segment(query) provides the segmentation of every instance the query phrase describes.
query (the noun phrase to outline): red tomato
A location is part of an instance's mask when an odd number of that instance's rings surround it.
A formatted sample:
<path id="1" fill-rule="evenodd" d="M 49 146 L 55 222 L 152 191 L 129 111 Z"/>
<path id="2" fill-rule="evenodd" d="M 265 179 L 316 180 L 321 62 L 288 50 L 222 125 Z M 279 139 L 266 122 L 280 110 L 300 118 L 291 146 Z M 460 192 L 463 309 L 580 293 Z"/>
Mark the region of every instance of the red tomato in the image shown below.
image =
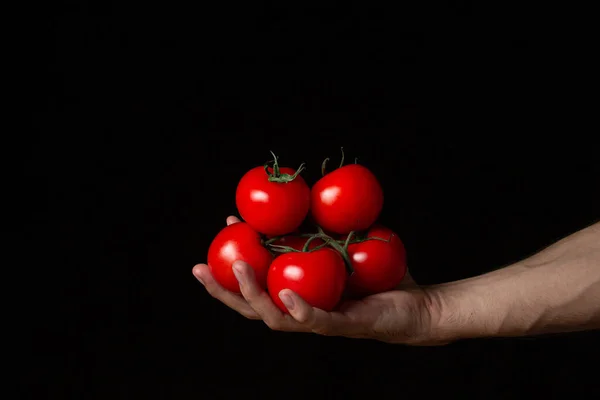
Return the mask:
<path id="1" fill-rule="evenodd" d="M 299 175 L 290 180 L 296 171 L 290 168 L 275 168 L 279 173 L 279 178 L 277 178 L 273 168 L 269 167 L 268 170 L 275 178 L 270 177 L 263 167 L 254 167 L 243 176 L 238 184 L 236 192 L 236 205 L 242 219 L 260 233 L 272 236 L 287 234 L 296 230 L 302 223 L 308 214 L 310 203 L 310 189 L 303 178 Z M 275 182 L 269 179 L 281 180 Z M 289 180 L 285 183 L 279 182 Z"/>
<path id="2" fill-rule="evenodd" d="M 345 288 L 347 276 L 343 259 L 337 252 L 330 248 L 324 248 L 310 252 L 292 252 L 279 255 L 272 263 L 268 273 L 267 282 L 268 291 L 275 304 L 285 313 L 290 313 L 279 298 L 279 292 L 283 289 L 290 289 L 296 293 L 312 306 L 328 311 L 333 310 L 340 300 Z"/>
<path id="3" fill-rule="evenodd" d="M 407 264 L 405 247 L 399 237 L 389 229 L 379 225 L 370 228 L 366 237 L 378 237 L 390 241 L 370 240 L 348 245 L 348 254 L 352 263 L 353 272 L 348 280 L 348 289 L 351 294 L 361 296 L 384 292 L 395 288 L 403 279 L 407 270 Z"/>
<path id="4" fill-rule="evenodd" d="M 316 223 L 325 230 L 340 234 L 346 234 L 352 231 L 366 230 L 376 221 L 383 207 L 384 196 L 381 186 L 374 174 L 366 168 L 357 164 L 350 164 L 339 168 L 325 175 L 314 185 L 311 191 L 311 213 Z"/>
<path id="5" fill-rule="evenodd" d="M 270 253 L 262 244 L 260 235 L 246 223 L 242 222 L 237 222 L 222 229 L 213 240 L 209 248 L 208 255 L 208 263 L 211 272 L 216 281 L 222 285 L 225 289 L 235 293 L 241 293 L 238 282 L 233 273 L 232 265 L 235 261 L 240 260 L 247 262 L 254 270 L 257 281 L 262 288 L 266 289 L 266 279 L 269 266 L 273 259 Z"/>
<path id="6" fill-rule="evenodd" d="M 287 246 L 302 252 L 303 246 L 307 243 L 308 238 L 291 235 L 288 235 L 281 238 L 272 243 L 273 245 Z M 318 238 L 311 241 L 309 245 L 309 250 L 312 250 L 320 245 L 326 243 L 322 239 Z"/>

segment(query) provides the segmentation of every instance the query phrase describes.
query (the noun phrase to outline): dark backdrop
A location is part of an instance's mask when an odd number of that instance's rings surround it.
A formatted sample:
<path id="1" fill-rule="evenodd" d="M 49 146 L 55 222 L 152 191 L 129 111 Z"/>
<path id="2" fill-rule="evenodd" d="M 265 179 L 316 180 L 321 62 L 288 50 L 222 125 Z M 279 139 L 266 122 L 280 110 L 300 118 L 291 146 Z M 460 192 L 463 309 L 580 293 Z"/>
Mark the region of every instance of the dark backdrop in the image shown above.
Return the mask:
<path id="1" fill-rule="evenodd" d="M 383 398 L 425 396 L 438 391 L 448 396 L 502 399 L 596 389 L 588 365 L 599 359 L 597 337 L 589 333 L 536 338 L 463 341 L 437 348 L 414 348 L 364 341 L 273 332 L 260 322 L 247 321 L 210 297 L 190 273 L 194 264 L 205 261 L 208 245 L 230 214 L 235 214 L 235 186 L 244 171 L 268 160 L 272 149 L 287 166 L 307 162 L 306 180 L 315 182 L 323 157 L 338 160 L 340 147 L 378 174 L 387 196 L 382 220 L 398 232 L 406 244 L 411 272 L 419 283 L 428 284 L 469 277 L 514 262 L 599 219 L 598 162 L 590 137 L 595 125 L 584 123 L 589 107 L 578 91 L 586 87 L 574 41 L 565 37 L 559 25 L 544 24 L 539 9 L 475 7 L 466 2 L 400 4 L 398 9 L 344 5 L 311 7 L 294 2 L 270 7 L 221 1 L 219 9 L 200 5 L 65 2 L 51 7 L 35 21 L 30 79 L 34 87 L 33 126 L 22 168 L 26 172 L 25 239 L 37 240 L 27 272 L 34 306 L 24 318 L 31 325 L 23 378 L 24 389 L 38 389 L 44 398 L 109 399 L 132 398 L 195 399 L 345 397 Z"/>

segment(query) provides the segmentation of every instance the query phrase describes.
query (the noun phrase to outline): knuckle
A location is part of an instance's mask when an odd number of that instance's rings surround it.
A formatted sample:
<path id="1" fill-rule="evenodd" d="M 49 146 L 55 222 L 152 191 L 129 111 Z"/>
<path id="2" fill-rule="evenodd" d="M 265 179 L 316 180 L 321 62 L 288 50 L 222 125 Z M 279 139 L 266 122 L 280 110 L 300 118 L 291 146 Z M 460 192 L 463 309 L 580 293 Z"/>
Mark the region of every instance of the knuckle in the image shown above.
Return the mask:
<path id="1" fill-rule="evenodd" d="M 281 321 L 280 321 L 276 319 L 266 319 L 268 320 L 264 320 L 265 324 L 272 330 L 279 331 L 283 329 L 283 325 L 282 325 Z"/>
<path id="2" fill-rule="evenodd" d="M 320 327 L 316 327 L 312 328 L 312 332 L 323 336 L 331 336 L 332 334 L 331 330 L 326 327 L 324 327 L 318 326 Z"/>
<path id="3" fill-rule="evenodd" d="M 259 310 L 260 308 L 257 303 L 252 297 L 248 297 L 244 296 L 244 300 L 245 299 L 247 304 L 249 305 L 252 310 Z"/>
<path id="4" fill-rule="evenodd" d="M 300 323 L 303 324 L 307 324 L 309 321 L 310 317 L 308 313 L 304 311 L 299 311 L 293 314 L 295 320 Z"/>
<path id="5" fill-rule="evenodd" d="M 245 310 L 239 312 L 244 317 L 251 320 L 256 320 L 261 318 L 255 313 L 251 311 Z"/>
<path id="6" fill-rule="evenodd" d="M 257 302 L 258 298 L 256 291 L 252 288 L 245 285 L 240 285 L 240 290 L 242 295 L 246 300 L 249 304 L 255 303 Z"/>
<path id="7" fill-rule="evenodd" d="M 252 315 L 253 314 L 249 311 L 245 309 L 241 308 L 236 310 L 239 314 L 246 318 L 250 319 Z"/>
<path id="8" fill-rule="evenodd" d="M 214 285 L 208 284 L 206 286 L 206 290 L 209 295 L 215 298 L 218 298 L 219 291 Z"/>

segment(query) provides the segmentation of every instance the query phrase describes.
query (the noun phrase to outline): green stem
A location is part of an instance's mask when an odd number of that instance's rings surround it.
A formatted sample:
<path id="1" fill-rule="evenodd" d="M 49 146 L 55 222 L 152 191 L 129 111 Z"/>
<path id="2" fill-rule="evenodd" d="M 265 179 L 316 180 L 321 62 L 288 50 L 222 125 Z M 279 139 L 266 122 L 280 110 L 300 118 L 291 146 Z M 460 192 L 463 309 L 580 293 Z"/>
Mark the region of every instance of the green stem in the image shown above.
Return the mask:
<path id="1" fill-rule="evenodd" d="M 305 164 L 306 163 L 302 163 L 295 172 L 294 174 L 281 173 L 280 167 L 279 165 L 277 156 L 271 151 L 271 153 L 274 157 L 273 161 L 270 161 L 264 164 L 264 169 L 267 175 L 270 182 L 283 183 L 287 183 L 291 182 L 298 177 L 299 174 L 306 169 Z M 272 174 L 269 170 L 269 164 L 273 162 L 273 171 Z"/>
<path id="2" fill-rule="evenodd" d="M 385 239 L 378 237 L 360 237 L 355 232 L 349 243 L 347 244 L 349 245 L 353 244 L 360 243 L 371 240 L 376 240 L 388 242 L 391 240 L 391 235 L 389 239 Z M 297 236 L 303 238 L 310 238 L 314 236 L 314 234 L 301 234 Z M 346 244 L 346 240 L 335 240 L 338 244 L 344 245 Z M 327 236 L 322 230 L 319 233 L 319 234 Z M 333 237 L 330 241 L 334 241 Z"/>
<path id="3" fill-rule="evenodd" d="M 351 244 L 358 243 L 360 243 L 371 240 L 377 240 L 381 241 L 388 242 L 391 240 L 391 236 L 389 239 L 385 239 L 377 237 L 365 237 L 367 238 L 358 239 L 352 242 Z"/>
<path id="4" fill-rule="evenodd" d="M 321 249 L 329 245 L 329 243 L 331 242 L 327 241 L 326 242 L 318 246 L 313 249 L 312 249 L 307 252 L 313 252 Z"/>
<path id="5" fill-rule="evenodd" d="M 325 174 L 326 165 L 329 160 L 329 158 L 326 158 L 322 163 L 321 168 L 321 173 L 323 177 Z"/>
<path id="6" fill-rule="evenodd" d="M 343 257 L 344 261 L 348 274 L 352 274 L 353 272 L 352 263 L 347 251 L 347 250 L 343 247 L 335 240 L 326 234 L 320 226 L 317 227 L 319 233 L 314 236 L 322 238 L 326 243 L 339 253 Z"/>
<path id="7" fill-rule="evenodd" d="M 271 151 L 269 152 L 273 155 L 273 160 L 274 164 L 273 165 L 273 169 L 274 175 L 278 177 L 280 174 L 280 170 L 277 156 Z"/>
<path id="8" fill-rule="evenodd" d="M 337 251 L 338 251 L 343 258 L 345 263 L 348 274 L 352 274 L 353 272 L 352 263 L 350 258 L 346 250 L 341 245 L 334 241 L 328 241 L 329 245 Z"/>
<path id="9" fill-rule="evenodd" d="M 300 251 L 289 246 L 277 245 L 271 245 L 268 247 L 274 251 L 282 253 L 296 252 L 300 252 Z"/>
<path id="10" fill-rule="evenodd" d="M 353 239 L 347 244 L 350 245 L 364 242 L 372 240 L 377 240 L 387 242 L 390 240 L 376 237 L 368 237 L 370 238 Z M 346 240 L 336 240 L 337 243 L 343 246 L 346 244 Z"/>
<path id="11" fill-rule="evenodd" d="M 351 240 L 354 235 L 354 231 L 351 231 L 348 235 L 344 244 L 343 248 L 347 251 L 349 245 Z"/>
<path id="12" fill-rule="evenodd" d="M 327 162 L 331 159 L 327 158 L 322 162 L 321 168 L 321 172 L 322 176 L 324 176 L 327 163 Z M 345 159 L 345 154 L 342 146 L 341 149 L 341 160 L 338 168 L 340 168 L 343 166 Z M 357 158 L 355 158 L 355 163 L 357 163 Z"/>
<path id="13" fill-rule="evenodd" d="M 270 239 L 263 241 L 263 245 L 267 246 L 270 245 L 275 242 L 283 238 L 283 236 L 277 236 Z"/>
<path id="14" fill-rule="evenodd" d="M 314 240 L 320 238 L 319 235 L 313 235 L 307 240 L 302 249 L 302 252 L 307 252 L 309 248 L 310 243 Z"/>

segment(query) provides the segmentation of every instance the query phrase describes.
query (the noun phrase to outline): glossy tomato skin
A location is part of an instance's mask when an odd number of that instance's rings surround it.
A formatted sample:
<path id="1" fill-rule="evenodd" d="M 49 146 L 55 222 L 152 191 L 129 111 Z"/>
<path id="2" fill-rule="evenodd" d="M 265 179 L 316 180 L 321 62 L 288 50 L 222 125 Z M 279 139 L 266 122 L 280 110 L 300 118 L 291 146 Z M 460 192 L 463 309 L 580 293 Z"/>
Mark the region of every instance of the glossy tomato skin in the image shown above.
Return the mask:
<path id="1" fill-rule="evenodd" d="M 271 244 L 287 246 L 299 251 L 302 251 L 304 246 L 307 242 L 308 238 L 291 235 L 287 235 L 282 237 Z M 324 243 L 323 239 L 318 238 L 311 241 L 309 245 L 308 249 L 311 250 L 315 248 Z"/>
<path id="2" fill-rule="evenodd" d="M 353 296 L 365 296 L 392 290 L 401 282 L 407 271 L 406 251 L 403 243 L 393 231 L 380 225 L 375 225 L 367 232 L 367 237 L 378 237 L 390 241 L 370 240 L 348 246 L 348 253 L 352 263 L 353 271 L 348 280 L 348 291 Z"/>
<path id="3" fill-rule="evenodd" d="M 345 288 L 347 276 L 343 259 L 337 252 L 330 248 L 325 248 L 309 252 L 292 252 L 279 255 L 272 263 L 268 272 L 267 283 L 268 291 L 275 304 L 285 313 L 290 313 L 279 298 L 279 292 L 284 289 L 290 289 L 296 293 L 312 306 L 327 311 L 332 311 L 340 301 Z"/>
<path id="4" fill-rule="evenodd" d="M 237 222 L 222 229 L 213 240 L 208 251 L 208 264 L 211 272 L 216 281 L 222 285 L 225 289 L 235 293 L 241 294 L 238 281 L 233 273 L 232 265 L 235 261 L 240 260 L 247 262 L 254 270 L 258 284 L 264 289 L 266 288 L 266 282 L 267 272 L 273 257 L 267 249 L 262 245 L 260 235 L 249 224 L 242 222 Z"/>
<path id="5" fill-rule="evenodd" d="M 272 236 L 287 234 L 294 231 L 302 224 L 308 213 L 310 205 L 310 189 L 303 178 L 299 174 L 293 181 L 285 183 L 269 182 L 268 176 L 263 167 L 255 167 L 246 173 L 239 181 L 236 192 L 236 205 L 242 219 L 260 233 Z M 283 167 L 279 171 L 291 175 L 295 174 L 295 169 Z"/>
<path id="6" fill-rule="evenodd" d="M 384 200 L 383 191 L 379 182 L 373 173 L 363 166 L 356 164 L 350 164 L 337 169 L 327 174 L 316 183 L 311 190 L 311 214 L 316 223 L 325 230 L 340 234 L 346 234 L 352 231 L 366 230 L 375 223 L 381 212 Z"/>

